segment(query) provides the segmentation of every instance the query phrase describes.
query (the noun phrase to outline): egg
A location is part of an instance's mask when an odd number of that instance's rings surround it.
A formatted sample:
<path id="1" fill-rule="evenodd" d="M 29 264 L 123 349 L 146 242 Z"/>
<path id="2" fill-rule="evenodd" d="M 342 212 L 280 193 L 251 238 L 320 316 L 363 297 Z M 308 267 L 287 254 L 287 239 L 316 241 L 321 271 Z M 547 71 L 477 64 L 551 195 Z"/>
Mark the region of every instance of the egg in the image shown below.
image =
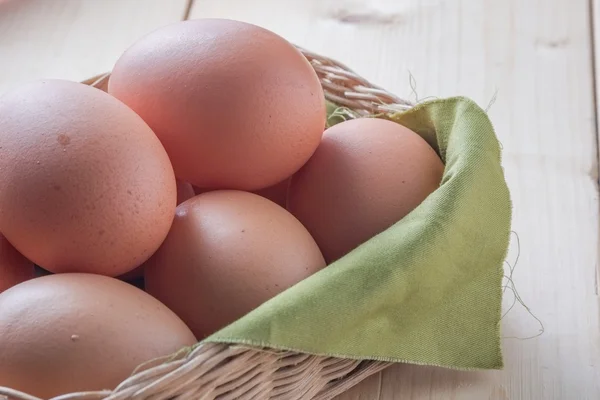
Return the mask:
<path id="1" fill-rule="evenodd" d="M 272 32 L 248 23 L 222 19 L 201 19 L 173 23 L 150 33 L 131 46 L 119 59 L 113 69 L 108 88 L 109 92 L 129 106 L 144 119 L 159 137 L 171 158 L 177 178 L 200 188 L 256 190 L 277 184 L 290 176 L 306 162 L 319 144 L 325 125 L 326 116 L 324 95 L 318 77 L 305 57 L 289 42 Z"/>
<path id="2" fill-rule="evenodd" d="M 143 291 L 116 279 L 92 274 L 67 273 L 41 277 L 20 284 L 0 294 L 0 386 L 6 386 L 43 398 L 47 398 L 72 392 L 112 389 L 131 375 L 135 368 L 146 361 L 172 354 L 187 346 L 193 345 L 197 341 L 190 330 L 172 311 Z"/>
<path id="3" fill-rule="evenodd" d="M 4 236 L 0 234 L 0 293 L 7 289 L 20 283 L 35 277 L 35 268 L 34 264 L 22 255 L 8 242 Z"/>
<path id="4" fill-rule="evenodd" d="M 0 191 L 0 230 L 19 252 L 35 263 L 52 272 L 86 272 L 114 276 L 122 274 L 142 264 L 160 245 L 168 233 L 176 206 L 176 186 L 174 173 L 167 154 L 156 136 L 144 121 L 121 102 L 99 90 L 79 83 L 57 80 L 30 82 L 0 97 L 0 187 L 11 189 Z"/>
<path id="5" fill-rule="evenodd" d="M 343 122 L 333 126 L 324 133 L 322 142 L 313 156 L 303 168 L 292 178 L 288 193 L 288 208 L 304 225 L 315 239 L 328 263 L 335 261 L 372 237 L 383 231 L 407 215 L 439 187 L 444 169 L 444 165 L 436 153 L 422 137 L 402 125 L 383 119 L 363 118 Z"/>
<path id="6" fill-rule="evenodd" d="M 183 182 L 176 180 L 177 200 L 177 205 L 182 203 L 190 198 L 195 196 L 194 188 L 189 183 Z M 131 282 L 132 281 L 136 281 L 143 277 L 143 268 L 144 267 L 140 266 L 122 275 L 118 276 L 118 279 Z"/>
<path id="7" fill-rule="evenodd" d="M 316 243 L 299 221 L 283 208 L 260 196 L 248 192 L 223 190 L 210 192 L 199 195 L 178 206 L 174 223 L 164 243 L 145 265 L 145 276 L 146 290 L 170 308 L 185 321 L 198 338 L 203 338 L 234 321 L 284 290 L 323 268 L 325 263 Z"/>

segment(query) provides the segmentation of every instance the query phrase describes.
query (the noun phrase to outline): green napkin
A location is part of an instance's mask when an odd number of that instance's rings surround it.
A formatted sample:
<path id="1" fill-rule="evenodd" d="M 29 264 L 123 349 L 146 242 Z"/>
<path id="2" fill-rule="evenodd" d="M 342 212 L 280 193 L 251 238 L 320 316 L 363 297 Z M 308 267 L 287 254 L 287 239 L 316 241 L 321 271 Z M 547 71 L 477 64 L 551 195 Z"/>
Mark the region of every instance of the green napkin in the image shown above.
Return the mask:
<path id="1" fill-rule="evenodd" d="M 422 364 L 464 369 L 495 369 L 503 366 L 499 330 L 502 291 L 503 263 L 508 247 L 511 216 L 511 201 L 501 165 L 500 146 L 486 113 L 467 98 L 450 98 L 423 103 L 410 110 L 386 117 L 419 133 L 438 151 L 446 166 L 441 186 L 405 218 L 318 273 L 301 282 L 210 337 L 206 341 L 243 344 L 291 350 L 320 355 Z"/>

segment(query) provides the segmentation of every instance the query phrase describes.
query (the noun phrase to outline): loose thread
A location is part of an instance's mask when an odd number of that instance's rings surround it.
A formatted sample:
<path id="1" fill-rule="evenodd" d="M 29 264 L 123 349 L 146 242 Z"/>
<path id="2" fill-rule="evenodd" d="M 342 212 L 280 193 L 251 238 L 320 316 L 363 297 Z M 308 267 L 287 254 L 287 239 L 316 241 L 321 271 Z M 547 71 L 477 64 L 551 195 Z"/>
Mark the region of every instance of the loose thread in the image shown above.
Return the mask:
<path id="1" fill-rule="evenodd" d="M 517 290 L 513 279 L 513 275 L 520 258 L 521 250 L 520 239 L 516 231 L 511 231 L 511 234 L 515 237 L 517 248 L 517 254 L 513 264 L 507 261 L 504 261 L 509 268 L 509 274 L 503 276 L 507 281 L 503 288 L 503 295 L 509 288 L 513 294 L 513 302 L 509 308 L 504 313 L 501 318 L 501 320 L 514 308 L 517 302 L 527 311 L 529 315 L 535 319 L 540 324 L 540 330 L 538 334 L 528 337 L 506 336 L 502 338 L 506 339 L 529 340 L 541 336 L 545 331 L 545 327 L 543 323 L 531 310 L 525 303 Z"/>
<path id="2" fill-rule="evenodd" d="M 513 301 L 509 308 L 504 312 L 501 318 L 501 320 L 504 319 L 504 318 L 514 307 L 516 305 L 517 299 L 516 295 L 513 296 Z M 504 277 L 514 285 L 514 283 L 510 277 L 505 275 L 504 276 Z M 504 285 L 504 290 L 503 294 L 505 292 L 508 287 L 509 289 L 508 283 L 505 287 Z M 514 294 L 515 293 L 512 287 L 509 288 L 514 292 L 512 293 Z"/>
<path id="3" fill-rule="evenodd" d="M 510 272 L 509 277 L 509 279 L 512 283 L 512 278 L 514 273 L 514 269 L 515 269 L 519 261 L 521 250 L 520 239 L 518 235 L 515 231 L 511 231 L 511 235 L 513 235 L 515 239 L 517 248 L 517 253 L 514 262 L 512 266 L 506 259 L 505 262 L 509 267 Z M 508 286 L 507 284 L 504 288 L 503 295 Z"/>
<path id="4" fill-rule="evenodd" d="M 502 338 L 506 339 L 529 340 L 539 337 L 545 332 L 545 327 L 541 320 L 537 317 L 523 301 L 514 287 L 510 287 L 511 291 L 515 294 L 515 298 L 538 323 L 540 325 L 540 329 L 538 334 L 527 337 L 506 336 Z"/>
<path id="5" fill-rule="evenodd" d="M 499 92 L 498 88 L 496 88 L 489 102 L 485 109 L 486 114 L 489 113 L 489 112 L 492 107 L 496 102 L 498 97 L 498 92 Z M 504 147 L 501 141 L 499 140 L 498 139 L 499 146 L 501 150 L 504 150 Z"/>
<path id="6" fill-rule="evenodd" d="M 485 108 L 485 112 L 488 113 L 492 106 L 496 103 L 498 95 L 498 88 L 496 88 L 492 96 L 492 97 L 488 103 L 487 107 Z"/>
<path id="7" fill-rule="evenodd" d="M 411 92 L 409 96 L 414 96 L 414 102 L 415 104 L 419 104 L 429 100 L 435 100 L 440 98 L 437 96 L 427 96 L 423 98 L 419 98 L 417 91 L 417 82 L 414 76 L 410 70 L 408 71 L 409 77 L 409 85 L 411 89 Z"/>
<path id="8" fill-rule="evenodd" d="M 327 121 L 327 127 L 332 127 L 330 126 L 335 125 L 335 122 L 332 123 L 332 119 L 337 118 L 342 119 L 340 120 L 345 121 L 349 119 L 353 119 L 357 117 L 353 111 L 346 107 L 338 107 L 328 116 Z"/>
<path id="9" fill-rule="evenodd" d="M 417 85 L 416 80 L 414 76 L 410 70 L 408 71 L 409 77 L 409 85 L 412 91 L 411 92 L 409 96 L 413 96 L 414 94 L 415 103 L 419 103 L 419 100 L 418 95 L 416 89 Z"/>
<path id="10" fill-rule="evenodd" d="M 338 123 L 346 121 L 350 119 L 363 118 L 377 118 L 384 117 L 387 115 L 384 113 L 371 114 L 363 115 L 359 115 L 350 109 L 346 107 L 340 106 L 342 107 L 338 107 L 327 117 L 326 126 L 328 128 Z M 338 118 L 342 120 L 337 122 L 331 120 L 334 118 Z M 381 103 L 382 105 L 386 105 L 382 102 Z"/>

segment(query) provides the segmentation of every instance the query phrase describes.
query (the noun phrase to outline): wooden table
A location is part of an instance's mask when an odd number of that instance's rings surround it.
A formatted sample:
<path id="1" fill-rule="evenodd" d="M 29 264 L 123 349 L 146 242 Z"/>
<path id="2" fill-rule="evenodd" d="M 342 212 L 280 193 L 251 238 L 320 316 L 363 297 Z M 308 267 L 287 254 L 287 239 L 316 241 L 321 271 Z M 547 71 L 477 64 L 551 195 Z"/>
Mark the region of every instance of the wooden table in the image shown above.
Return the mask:
<path id="1" fill-rule="evenodd" d="M 600 341 L 598 295 L 598 153 L 594 21 L 600 17 L 600 4 L 589 4 L 588 0 L 130 0 L 0 0 L 0 93 L 21 82 L 43 76 L 80 80 L 109 70 L 122 51 L 137 38 L 156 27 L 184 18 L 227 17 L 256 23 L 277 32 L 296 44 L 347 63 L 362 75 L 396 93 L 413 100 L 433 96 L 467 95 L 484 106 L 496 98 L 489 112 L 504 147 L 504 164 L 514 203 L 514 229 L 520 239 L 520 256 L 513 279 L 523 300 L 544 325 L 544 334 L 528 340 L 516 339 L 540 335 L 540 324 L 518 303 L 503 320 L 506 369 L 500 372 L 463 372 L 403 365 L 394 366 L 358 385 L 341 399 L 600 399 Z M 507 260 L 514 264 L 518 249 L 514 240 Z M 512 291 L 506 290 L 506 309 L 513 303 Z M 412 91 L 409 77 L 412 72 L 416 88 Z"/>

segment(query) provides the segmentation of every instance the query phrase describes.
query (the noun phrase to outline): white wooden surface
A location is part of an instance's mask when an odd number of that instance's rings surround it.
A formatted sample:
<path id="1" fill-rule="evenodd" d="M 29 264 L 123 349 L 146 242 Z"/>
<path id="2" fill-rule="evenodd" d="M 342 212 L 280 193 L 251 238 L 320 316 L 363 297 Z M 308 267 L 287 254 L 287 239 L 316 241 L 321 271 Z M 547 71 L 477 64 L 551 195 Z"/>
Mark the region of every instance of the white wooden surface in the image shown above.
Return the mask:
<path id="1" fill-rule="evenodd" d="M 585 0 L 195 0 L 190 17 L 227 17 L 258 23 L 307 48 L 343 61 L 370 79 L 402 96 L 414 98 L 409 82 L 409 70 L 415 78 L 418 97 L 468 95 L 485 107 L 497 90 L 499 94 L 489 113 L 504 147 L 504 166 L 514 202 L 514 229 L 520 237 L 521 255 L 513 279 L 523 299 L 545 326 L 544 334 L 531 340 L 504 339 L 506 370 L 498 372 L 465 372 L 401 365 L 387 369 L 340 397 L 345 400 L 406 399 L 600 399 L 600 337 L 598 297 L 598 177 L 591 7 Z M 59 77 L 77 80 L 106 71 L 133 39 L 160 25 L 181 18 L 186 12 L 186 1 L 143 0 L 0 0 L 0 92 L 24 80 L 45 77 Z M 539 334 L 539 324 L 518 304 L 503 320 L 503 336 L 529 337 Z M 508 258 L 512 263 L 517 253 L 513 245 Z M 511 291 L 506 292 L 507 308 L 512 302 Z"/>
<path id="2" fill-rule="evenodd" d="M 70 79 L 79 81 L 110 69 L 121 53 L 141 35 L 160 26 L 180 19 L 185 15 L 187 0 L 0 0 L 0 92 L 23 81 L 41 78 L 57 78 Z"/>

